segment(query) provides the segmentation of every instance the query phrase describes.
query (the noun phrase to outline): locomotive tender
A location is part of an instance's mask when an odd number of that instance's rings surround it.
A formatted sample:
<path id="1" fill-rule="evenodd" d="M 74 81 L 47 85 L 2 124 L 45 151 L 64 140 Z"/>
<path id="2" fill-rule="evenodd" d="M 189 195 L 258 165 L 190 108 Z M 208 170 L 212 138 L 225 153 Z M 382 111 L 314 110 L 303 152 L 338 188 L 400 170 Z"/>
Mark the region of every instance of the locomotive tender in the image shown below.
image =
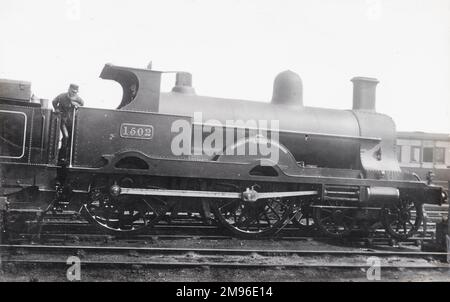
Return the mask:
<path id="1" fill-rule="evenodd" d="M 291 221 L 301 225 L 312 219 L 321 232 L 333 237 L 343 237 L 358 229 L 366 229 L 382 223 L 390 236 L 405 240 L 417 231 L 422 221 L 424 203 L 441 204 L 447 197 L 441 188 L 422 181 L 417 176 L 401 171 L 395 152 L 396 127 L 391 117 L 375 112 L 376 79 L 359 77 L 352 79 L 354 86 L 353 110 L 339 110 L 303 106 L 301 78 L 288 70 L 277 76 L 271 103 L 265 103 L 198 96 L 193 88 L 191 74 L 178 72 L 176 85 L 171 92 L 161 93 L 160 88 L 162 72 L 146 69 L 129 68 L 107 64 L 99 77 L 119 82 L 123 89 L 122 101 L 116 110 L 80 108 L 75 111 L 68 164 L 58 162 L 59 117 L 41 104 L 32 103 L 20 93 L 5 96 L 6 87 L 17 87 L 18 83 L 2 82 L 0 86 L 0 139 L 0 196 L 8 196 L 9 209 L 37 207 L 42 211 L 68 209 L 82 213 L 94 224 L 112 233 L 127 234 L 142 232 L 162 219 L 169 220 L 181 211 L 199 212 L 207 219 L 212 218 L 236 235 L 247 237 L 271 235 Z M 173 147 L 180 147 L 184 152 L 175 152 Z M 248 121 L 272 121 L 263 124 Z"/>

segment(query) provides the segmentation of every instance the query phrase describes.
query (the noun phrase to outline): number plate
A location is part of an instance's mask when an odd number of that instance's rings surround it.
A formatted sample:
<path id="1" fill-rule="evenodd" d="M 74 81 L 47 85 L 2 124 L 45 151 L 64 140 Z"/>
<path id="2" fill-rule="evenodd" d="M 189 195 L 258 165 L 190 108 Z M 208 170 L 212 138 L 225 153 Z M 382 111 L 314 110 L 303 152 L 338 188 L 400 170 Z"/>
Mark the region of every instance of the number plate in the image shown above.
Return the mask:
<path id="1" fill-rule="evenodd" d="M 150 140 L 153 138 L 154 131 L 154 127 L 151 125 L 145 125 L 133 124 L 123 123 L 125 124 L 121 124 L 120 132 L 120 136 L 123 138 L 143 139 Z"/>

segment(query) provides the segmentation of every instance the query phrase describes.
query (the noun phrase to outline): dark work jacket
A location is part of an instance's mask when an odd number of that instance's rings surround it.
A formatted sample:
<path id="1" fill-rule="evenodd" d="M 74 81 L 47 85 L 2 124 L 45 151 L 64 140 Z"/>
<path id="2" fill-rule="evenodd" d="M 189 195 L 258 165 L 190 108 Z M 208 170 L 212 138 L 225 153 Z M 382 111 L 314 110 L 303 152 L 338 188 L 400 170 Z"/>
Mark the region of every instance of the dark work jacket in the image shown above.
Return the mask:
<path id="1" fill-rule="evenodd" d="M 72 120 L 72 117 L 74 105 L 71 103 L 77 103 L 79 107 L 84 105 L 83 101 L 78 95 L 72 98 L 69 97 L 68 93 L 63 93 L 59 95 L 53 100 L 53 106 L 56 111 L 60 111 L 64 120 L 68 120 L 66 119 Z"/>

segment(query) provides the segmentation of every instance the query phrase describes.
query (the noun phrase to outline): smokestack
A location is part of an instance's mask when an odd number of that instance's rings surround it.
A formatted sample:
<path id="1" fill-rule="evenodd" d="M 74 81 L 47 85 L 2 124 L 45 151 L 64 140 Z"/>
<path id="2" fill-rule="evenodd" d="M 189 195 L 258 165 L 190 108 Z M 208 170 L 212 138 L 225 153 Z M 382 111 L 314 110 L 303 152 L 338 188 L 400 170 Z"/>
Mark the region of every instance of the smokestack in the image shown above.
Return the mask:
<path id="1" fill-rule="evenodd" d="M 294 72 L 288 70 L 281 73 L 275 78 L 273 92 L 272 104 L 285 105 L 292 105 L 303 106 L 303 86 L 302 81 L 299 75 Z"/>
<path id="2" fill-rule="evenodd" d="M 192 86 L 192 76 L 190 73 L 186 72 L 178 72 L 176 75 L 176 82 L 175 86 L 172 90 L 173 92 L 187 94 L 195 94 L 195 90 Z"/>
<path id="3" fill-rule="evenodd" d="M 374 78 L 360 77 L 356 77 L 351 80 L 353 83 L 353 110 L 359 110 L 376 111 L 376 87 L 379 82 L 378 80 Z"/>

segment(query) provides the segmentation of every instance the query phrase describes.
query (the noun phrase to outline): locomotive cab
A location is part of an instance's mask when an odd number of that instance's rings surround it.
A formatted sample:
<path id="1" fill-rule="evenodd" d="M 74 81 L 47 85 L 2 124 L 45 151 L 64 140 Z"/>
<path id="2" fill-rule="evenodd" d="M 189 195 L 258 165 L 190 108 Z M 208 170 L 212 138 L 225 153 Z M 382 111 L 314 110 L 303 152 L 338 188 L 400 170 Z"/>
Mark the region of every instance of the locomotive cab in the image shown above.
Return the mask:
<path id="1" fill-rule="evenodd" d="M 30 198 L 38 199 L 35 195 L 42 191 L 53 191 L 57 168 L 56 164 L 57 144 L 59 137 L 58 126 L 58 121 L 50 109 L 46 108 L 47 101 L 43 100 L 39 103 L 31 102 L 31 84 L 27 82 L 10 80 L 0 80 L 0 195 L 11 195 L 11 199 L 17 193 L 33 191 L 35 194 L 25 194 Z"/>
<path id="2" fill-rule="evenodd" d="M 122 100 L 117 109 L 124 110 L 137 111 L 158 112 L 159 108 L 159 100 L 161 77 L 161 72 L 146 69 L 142 69 L 123 67 L 106 64 L 100 75 L 102 79 L 114 80 L 122 86 L 123 92 Z"/>

